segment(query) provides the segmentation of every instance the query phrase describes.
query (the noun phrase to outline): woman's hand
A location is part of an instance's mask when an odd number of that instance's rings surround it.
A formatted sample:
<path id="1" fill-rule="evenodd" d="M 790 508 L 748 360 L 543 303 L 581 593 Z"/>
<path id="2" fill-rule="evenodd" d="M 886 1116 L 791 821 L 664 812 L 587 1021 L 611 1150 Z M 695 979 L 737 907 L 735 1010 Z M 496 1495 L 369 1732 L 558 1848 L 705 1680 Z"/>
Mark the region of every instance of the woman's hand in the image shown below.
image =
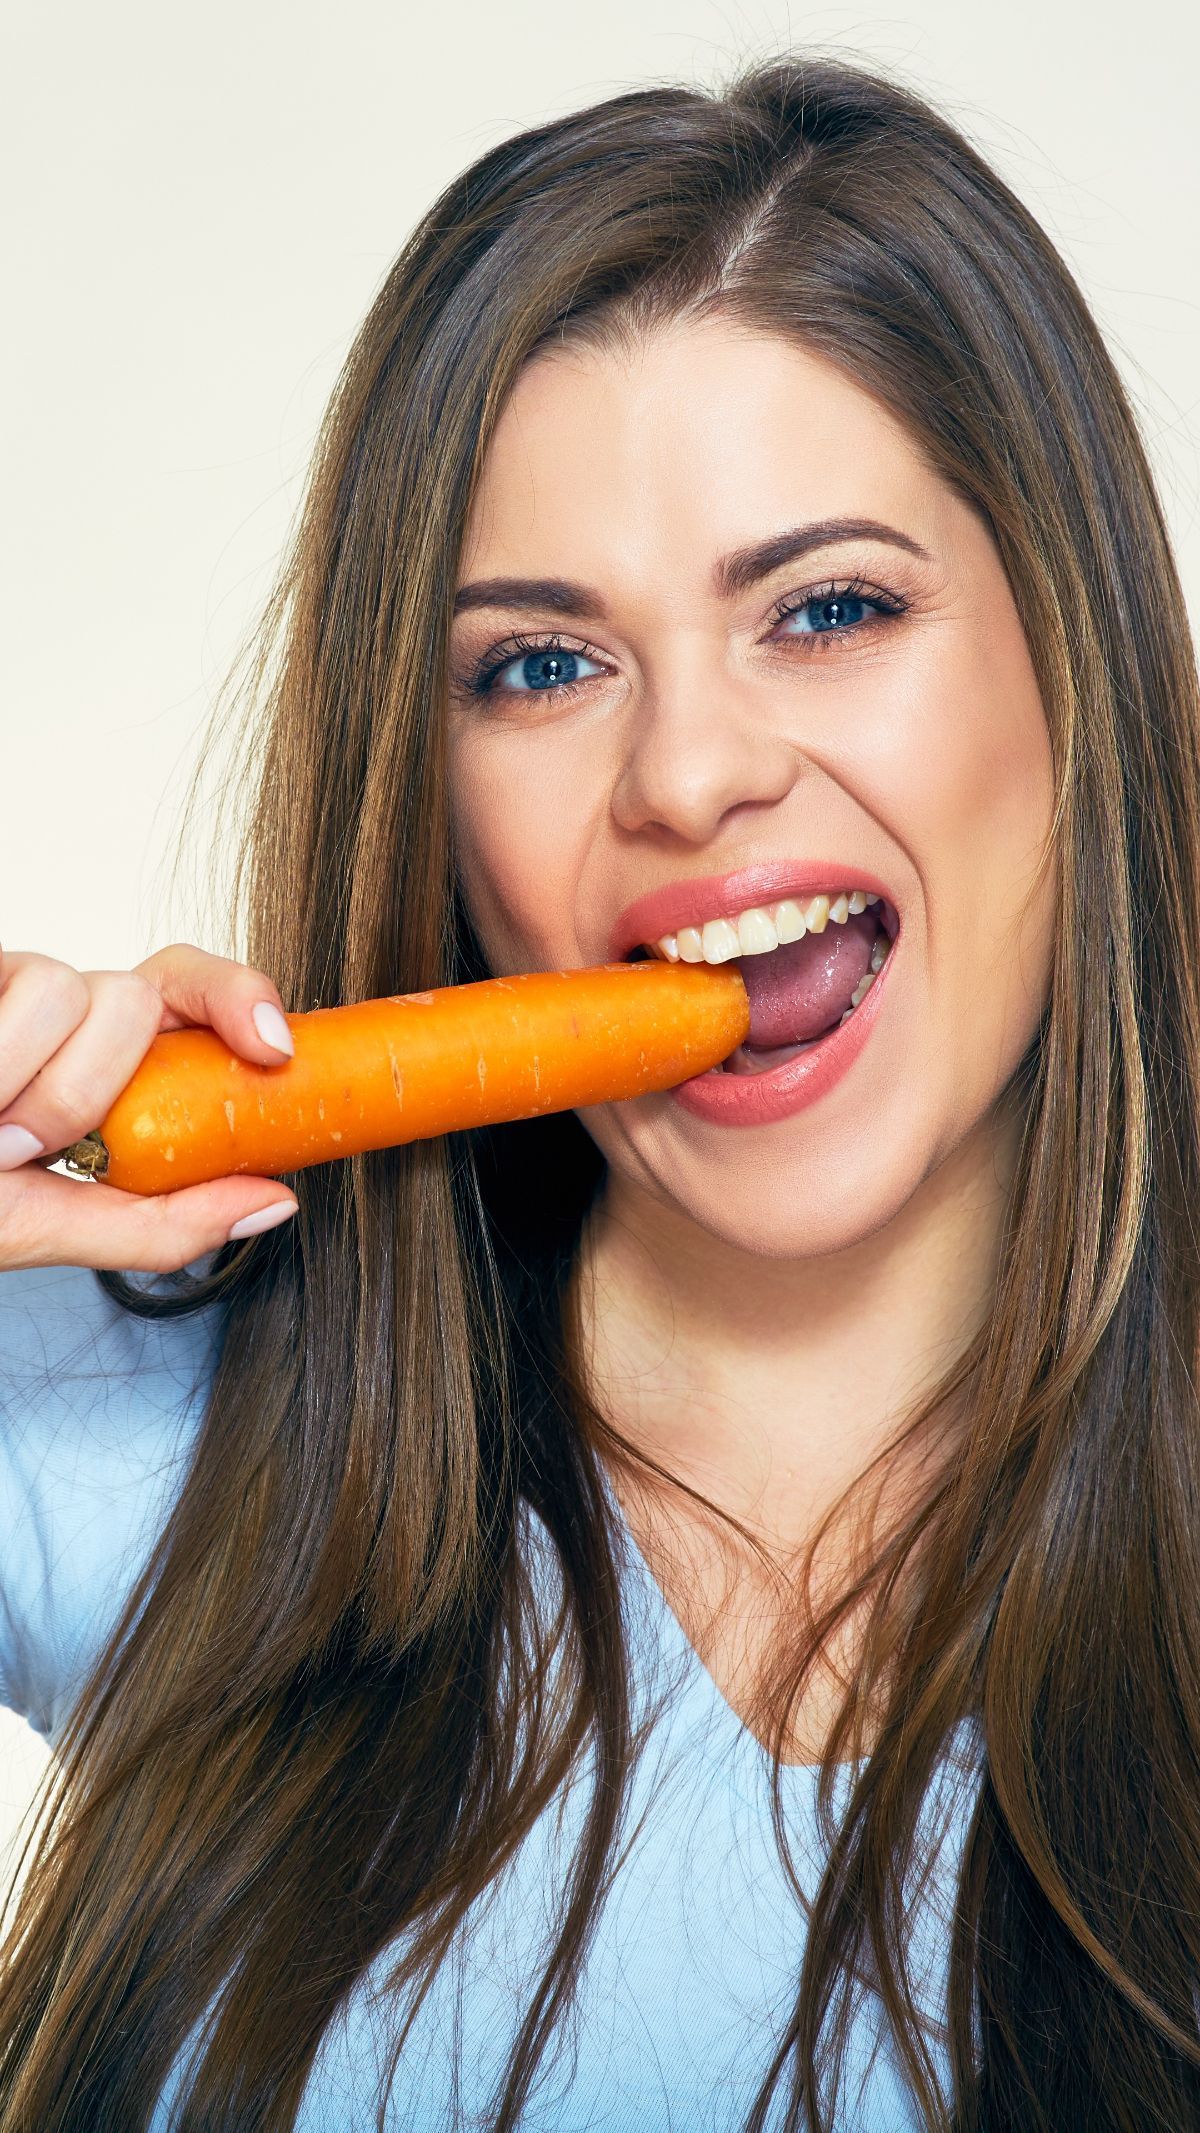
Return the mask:
<path id="1" fill-rule="evenodd" d="M 37 953 L 0 951 L 0 1268 L 62 1264 L 125 1270 L 176 1270 L 235 1237 L 265 1229 L 295 1213 L 297 1201 L 276 1180 L 240 1175 L 147 1198 L 49 1171 L 43 1161 L 99 1127 L 159 1031 L 209 1024 L 242 1057 L 257 1065 L 276 1064 L 293 1049 L 279 994 L 263 973 L 187 944 L 161 949 L 130 971 L 79 971 Z"/>

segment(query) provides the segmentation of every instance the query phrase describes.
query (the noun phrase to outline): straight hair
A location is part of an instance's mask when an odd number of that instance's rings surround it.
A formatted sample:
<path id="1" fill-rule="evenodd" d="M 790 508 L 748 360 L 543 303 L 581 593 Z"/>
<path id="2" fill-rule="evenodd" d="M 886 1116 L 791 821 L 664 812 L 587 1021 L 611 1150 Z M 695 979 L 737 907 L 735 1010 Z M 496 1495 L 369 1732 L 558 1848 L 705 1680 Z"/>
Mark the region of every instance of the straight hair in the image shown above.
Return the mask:
<path id="1" fill-rule="evenodd" d="M 618 95 L 505 139 L 449 184 L 406 242 L 357 335 L 320 432 L 304 507 L 247 667 L 249 808 L 234 897 L 241 948 L 297 1010 L 487 975 L 457 883 L 444 744 L 448 624 L 467 518 L 496 421 L 525 363 L 550 346 L 627 347 L 666 324 L 717 316 L 822 356 L 879 399 L 991 530 L 1029 643 L 1052 743 L 1061 898 L 1049 1003 L 1014 1086 L 1024 1128 L 992 1312 L 902 1441 L 956 1397 L 970 1425 L 925 1492 L 888 1530 L 780 1656 L 769 1711 L 780 1842 L 779 1748 L 809 1672 L 850 1611 L 866 1610 L 860 1672 L 826 1743 L 819 1802 L 828 1844 L 786 2035 L 768 2060 L 744 2133 L 835 2127 L 853 1976 L 875 1980 L 924 2124 L 945 2133 L 1162 2128 L 1200 2123 L 1200 1418 L 1196 1404 L 1200 880 L 1197 679 L 1184 602 L 1136 418 L 1080 290 L 1037 222 L 956 128 L 907 86 L 834 59 L 790 54 L 742 69 L 721 94 L 668 84 Z M 385 1948 L 398 2013 L 386 2091 L 424 1995 L 470 1911 L 587 1753 L 594 1778 L 557 1919 L 487 2122 L 510 2133 L 575 1992 L 610 1880 L 638 1743 L 619 1607 L 619 1543 L 603 1462 L 639 1460 L 589 1389 L 581 1362 L 577 1247 L 604 1165 L 577 1118 L 569 1114 L 388 1150 L 295 1175 L 296 1220 L 151 1288 L 105 1273 L 107 1293 L 144 1316 L 220 1307 L 223 1345 L 186 1482 L 64 1735 L 0 1981 L 0 2133 L 144 2128 L 172 2063 L 203 2019 L 180 2132 L 291 2128 L 324 2030 Z M 903 1933 L 919 1811 L 951 1727 L 972 1714 L 984 1748 L 956 1889 L 947 2007 L 950 2095 L 941 2092 L 908 1976 Z M 563 1596 L 551 1622 L 538 1609 L 521 1532 L 524 1506 L 546 1525 Z M 831 1825 L 832 1773 L 850 1745 L 856 1772 L 842 1820 Z M 878 1713 L 871 1754 L 858 1753 L 865 1705 Z"/>

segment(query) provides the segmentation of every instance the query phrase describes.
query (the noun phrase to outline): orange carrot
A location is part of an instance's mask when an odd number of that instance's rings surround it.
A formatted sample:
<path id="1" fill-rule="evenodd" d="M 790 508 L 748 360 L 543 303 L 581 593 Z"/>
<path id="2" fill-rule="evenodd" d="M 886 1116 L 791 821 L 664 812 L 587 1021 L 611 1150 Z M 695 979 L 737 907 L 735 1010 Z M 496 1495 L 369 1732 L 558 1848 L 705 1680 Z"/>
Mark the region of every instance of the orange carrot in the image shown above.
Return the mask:
<path id="1" fill-rule="evenodd" d="M 238 1172 L 273 1176 L 315 1164 L 460 1129 L 616 1100 L 670 1087 L 728 1057 L 749 1030 L 749 998 L 737 969 L 646 961 L 499 978 L 287 1016 L 295 1044 L 295 1058 L 267 1068 L 246 1062 L 209 1028 L 160 1033 L 97 1131 L 59 1157 L 71 1167 L 133 1194 L 155 1194 Z"/>

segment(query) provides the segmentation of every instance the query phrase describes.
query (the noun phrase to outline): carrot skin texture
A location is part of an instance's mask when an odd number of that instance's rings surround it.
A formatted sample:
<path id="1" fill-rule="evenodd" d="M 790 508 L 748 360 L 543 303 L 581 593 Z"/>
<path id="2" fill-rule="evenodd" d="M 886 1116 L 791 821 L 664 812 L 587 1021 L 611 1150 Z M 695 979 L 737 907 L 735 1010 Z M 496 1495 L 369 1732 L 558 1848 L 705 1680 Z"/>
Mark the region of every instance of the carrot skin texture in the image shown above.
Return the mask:
<path id="1" fill-rule="evenodd" d="M 150 1196 L 239 1172 L 275 1176 L 318 1163 L 457 1130 L 627 1098 L 671 1087 L 727 1058 L 749 1031 L 749 996 L 737 969 L 647 961 L 516 975 L 287 1016 L 296 1056 L 265 1068 L 240 1059 L 211 1028 L 161 1033 L 98 1129 L 109 1156 L 104 1182 L 127 1192 Z"/>

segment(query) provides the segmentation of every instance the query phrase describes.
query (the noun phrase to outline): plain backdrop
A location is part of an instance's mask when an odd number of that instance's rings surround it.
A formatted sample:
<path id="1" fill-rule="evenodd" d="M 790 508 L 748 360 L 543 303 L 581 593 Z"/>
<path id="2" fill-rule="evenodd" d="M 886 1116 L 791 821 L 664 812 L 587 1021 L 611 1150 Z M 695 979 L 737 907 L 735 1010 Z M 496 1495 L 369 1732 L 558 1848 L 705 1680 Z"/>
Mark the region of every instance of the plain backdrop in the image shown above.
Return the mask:
<path id="1" fill-rule="evenodd" d="M 453 174 L 510 133 L 610 94 L 664 80 L 718 88 L 739 65 L 790 50 L 829 50 L 897 74 L 942 105 L 1034 210 L 1082 283 L 1132 393 L 1157 473 L 1194 619 L 1200 609 L 1200 265 L 1195 97 L 1200 37 L 1193 0 L 1141 12 L 1103 0 L 913 0 L 886 10 L 727 0 L 606 0 L 603 8 L 530 0 L 471 0 L 436 9 L 371 0 L 207 0 L 203 10 L 74 0 L 4 24 L 0 186 L 7 209 L 3 367 L 3 630 L 0 634 L 0 943 L 47 952 L 86 968 L 127 966 L 173 938 L 201 939 L 187 868 L 168 895 L 183 796 L 217 688 L 261 607 L 297 504 L 317 423 L 357 327 L 412 223 Z M 0 1722 L 0 1817 L 16 1818 L 43 1757 L 33 1735 L 9 1718 Z M 195 849 L 221 873 L 201 817 Z"/>

